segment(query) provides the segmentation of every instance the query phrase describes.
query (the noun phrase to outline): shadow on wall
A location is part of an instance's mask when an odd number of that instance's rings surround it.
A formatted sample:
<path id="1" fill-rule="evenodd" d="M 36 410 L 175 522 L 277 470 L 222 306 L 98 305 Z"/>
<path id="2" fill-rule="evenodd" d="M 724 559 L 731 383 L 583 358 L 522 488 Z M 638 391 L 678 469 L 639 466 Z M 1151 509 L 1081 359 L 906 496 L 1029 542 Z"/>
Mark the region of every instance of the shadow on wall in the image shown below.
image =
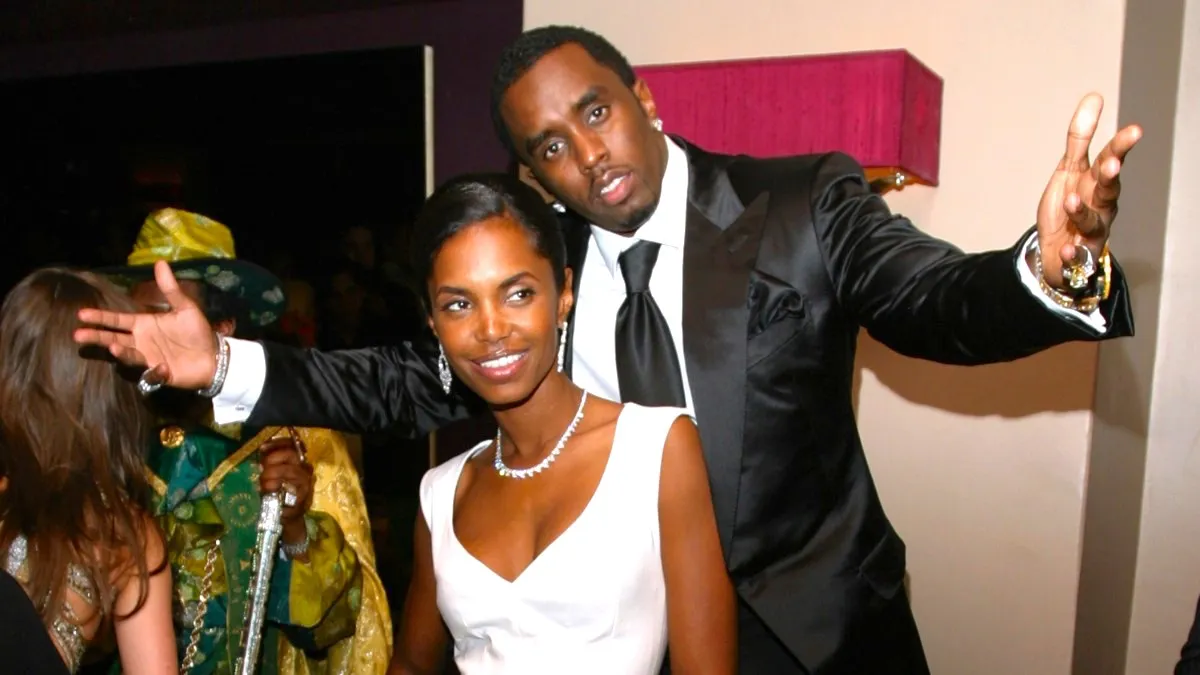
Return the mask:
<path id="1" fill-rule="evenodd" d="M 858 410 L 864 371 L 869 371 L 886 387 L 906 400 L 917 404 L 963 415 L 1019 418 L 1043 412 L 1063 412 L 1091 409 L 1097 347 L 1088 343 L 1057 347 L 1037 355 L 1009 363 L 973 367 L 951 366 L 910 358 L 895 353 L 863 332 L 859 336 L 853 393 L 855 409 Z"/>
<path id="2" fill-rule="evenodd" d="M 859 337 L 853 392 L 854 409 L 858 411 L 864 370 L 869 371 L 888 389 L 910 402 L 964 415 L 1019 418 L 1039 413 L 1090 410 L 1093 406 L 1097 343 L 1076 343 L 1059 346 L 1030 357 L 1007 363 L 974 367 L 950 366 L 914 359 L 897 354 L 862 331 Z M 1158 276 L 1152 266 L 1138 261 L 1120 262 L 1130 288 L 1136 288 L 1145 283 L 1157 283 Z M 1148 419 L 1123 419 L 1120 425 L 1144 434 Z M 1126 360 L 1123 364 L 1129 375 L 1120 379 L 1131 387 L 1140 385 L 1139 378 L 1133 378 L 1133 365 Z M 1154 317 L 1137 317 L 1148 321 Z"/>

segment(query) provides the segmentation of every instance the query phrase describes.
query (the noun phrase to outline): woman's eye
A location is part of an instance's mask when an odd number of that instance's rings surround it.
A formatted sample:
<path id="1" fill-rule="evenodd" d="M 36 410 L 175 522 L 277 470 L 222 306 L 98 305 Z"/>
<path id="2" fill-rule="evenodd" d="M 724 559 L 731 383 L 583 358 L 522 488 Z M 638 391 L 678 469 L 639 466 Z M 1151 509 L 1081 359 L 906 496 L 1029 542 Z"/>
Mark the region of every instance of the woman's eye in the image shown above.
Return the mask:
<path id="1" fill-rule="evenodd" d="M 457 312 L 466 309 L 466 302 L 462 300 L 454 300 L 443 305 L 443 311 L 450 312 Z"/>
<path id="2" fill-rule="evenodd" d="M 512 293 L 510 298 L 515 301 L 523 301 L 533 297 L 534 291 L 530 289 L 519 289 Z"/>
<path id="3" fill-rule="evenodd" d="M 605 118 L 609 111 L 609 107 L 606 105 L 602 106 L 599 106 L 590 111 L 589 117 L 592 122 L 599 121 Z"/>
<path id="4" fill-rule="evenodd" d="M 548 160 L 550 159 L 561 150 L 562 142 L 554 141 L 549 144 L 544 152 L 544 159 Z"/>

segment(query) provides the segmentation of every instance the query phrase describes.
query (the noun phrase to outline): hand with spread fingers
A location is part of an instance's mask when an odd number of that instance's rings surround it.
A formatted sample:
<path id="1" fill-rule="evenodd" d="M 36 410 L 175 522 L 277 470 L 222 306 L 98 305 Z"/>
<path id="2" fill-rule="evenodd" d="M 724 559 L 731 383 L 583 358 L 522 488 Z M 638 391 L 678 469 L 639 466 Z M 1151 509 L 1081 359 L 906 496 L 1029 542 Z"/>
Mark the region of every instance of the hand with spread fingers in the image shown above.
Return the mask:
<path id="1" fill-rule="evenodd" d="M 1085 96 L 1076 109 L 1068 131 L 1065 153 L 1049 182 L 1038 207 L 1037 222 L 1043 290 L 1069 298 L 1079 296 L 1088 290 L 1087 283 L 1107 261 L 1106 245 L 1117 213 L 1117 204 L 1120 191 L 1120 174 L 1126 155 L 1143 135 L 1139 125 L 1129 125 L 1119 130 L 1092 162 L 1088 155 L 1103 107 L 1103 98 L 1095 93 Z"/>
<path id="2" fill-rule="evenodd" d="M 259 447 L 259 455 L 262 471 L 259 480 L 260 491 L 264 494 L 279 492 L 283 501 L 281 518 L 283 543 L 293 545 L 302 544 L 308 537 L 304 516 L 312 505 L 314 482 L 313 467 L 307 462 L 302 441 L 297 437 L 284 437 L 270 438 Z"/>
<path id="3" fill-rule="evenodd" d="M 159 260 L 154 267 L 156 283 L 170 306 L 170 310 L 162 313 L 129 313 L 91 309 L 81 309 L 77 318 L 86 326 L 75 331 L 74 340 L 81 344 L 92 344 L 104 347 L 116 358 L 127 365 L 153 368 L 142 377 L 145 382 L 143 393 L 149 393 L 162 384 L 184 389 L 205 389 L 211 385 L 216 374 L 218 346 L 213 329 L 202 310 L 180 287 L 168 263 Z"/>

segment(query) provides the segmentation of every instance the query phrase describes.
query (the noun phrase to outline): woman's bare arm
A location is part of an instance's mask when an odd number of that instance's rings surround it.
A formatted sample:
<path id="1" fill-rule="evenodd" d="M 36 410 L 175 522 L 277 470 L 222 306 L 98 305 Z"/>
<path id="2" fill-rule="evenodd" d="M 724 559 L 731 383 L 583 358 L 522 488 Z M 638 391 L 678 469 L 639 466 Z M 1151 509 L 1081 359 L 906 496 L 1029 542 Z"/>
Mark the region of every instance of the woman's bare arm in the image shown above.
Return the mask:
<path id="1" fill-rule="evenodd" d="M 174 631 L 171 613 L 172 581 L 163 540 L 154 521 L 146 517 L 146 564 L 151 573 L 142 606 L 136 607 L 142 590 L 137 575 L 130 575 L 118 594 L 114 608 L 116 637 L 122 670 L 127 675 L 177 675 L 179 671 Z"/>
<path id="2" fill-rule="evenodd" d="M 665 444 L 660 482 L 659 511 L 663 566 L 666 583 L 669 649 L 672 673 L 679 675 L 734 674 L 737 669 L 737 625 L 736 596 L 727 572 L 718 533 L 706 469 L 697 430 L 690 418 L 681 417 L 673 424 Z"/>
<path id="3" fill-rule="evenodd" d="M 404 603 L 392 660 L 387 675 L 422 675 L 440 673 L 447 643 L 447 636 L 436 601 L 436 581 L 433 568 L 431 537 L 424 516 L 419 516 L 416 520 L 414 535 L 414 560 L 413 571 L 407 595 Z"/>

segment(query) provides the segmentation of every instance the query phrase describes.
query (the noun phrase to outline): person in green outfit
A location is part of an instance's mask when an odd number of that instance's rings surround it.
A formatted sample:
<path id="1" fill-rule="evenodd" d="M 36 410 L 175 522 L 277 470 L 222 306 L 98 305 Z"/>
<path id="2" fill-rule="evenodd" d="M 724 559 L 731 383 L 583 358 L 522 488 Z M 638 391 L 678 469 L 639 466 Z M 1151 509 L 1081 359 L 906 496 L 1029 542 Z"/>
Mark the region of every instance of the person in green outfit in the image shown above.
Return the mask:
<path id="1" fill-rule="evenodd" d="M 210 400 L 195 392 L 164 389 L 149 394 L 147 401 L 159 422 L 148 459 L 155 496 L 154 510 L 164 531 L 175 584 L 175 625 L 182 672 L 198 675 L 231 673 L 239 653 L 252 578 L 261 494 L 278 491 L 284 494 L 280 551 L 271 577 L 259 672 L 268 675 L 383 673 L 390 658 L 392 631 L 385 595 L 374 565 L 369 523 L 359 481 L 342 436 L 327 429 L 223 426 L 213 423 Z M 216 331 L 228 335 L 270 325 L 282 314 L 285 304 L 279 281 L 262 267 L 235 258 L 232 235 L 224 225 L 203 216 L 174 208 L 153 212 L 144 223 L 126 266 L 102 271 L 128 288 L 134 301 L 148 311 L 169 309 L 153 281 L 153 263 L 168 260 L 188 294 L 205 309 Z"/>

